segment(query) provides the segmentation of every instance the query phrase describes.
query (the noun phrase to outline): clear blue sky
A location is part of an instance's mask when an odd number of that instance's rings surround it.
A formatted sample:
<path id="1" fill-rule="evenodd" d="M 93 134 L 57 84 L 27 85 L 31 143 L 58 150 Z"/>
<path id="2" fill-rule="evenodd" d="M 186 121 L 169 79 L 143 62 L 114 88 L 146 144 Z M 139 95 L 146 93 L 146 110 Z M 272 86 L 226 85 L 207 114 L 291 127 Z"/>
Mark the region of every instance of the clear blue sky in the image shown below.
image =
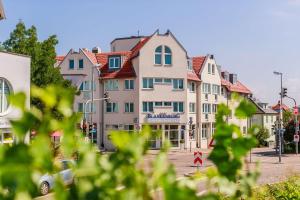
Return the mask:
<path id="1" fill-rule="evenodd" d="M 136 35 L 139 30 L 141 35 L 149 35 L 159 28 L 162 32 L 169 28 L 186 48 L 191 56 L 197 55 L 214 54 L 218 63 L 224 69 L 238 74 L 238 78 L 250 88 L 257 97 L 272 104 L 277 103 L 279 88 L 279 78 L 272 74 L 274 69 L 284 72 L 284 85 L 288 87 L 290 95 L 296 97 L 300 105 L 300 78 L 300 0 L 251 0 L 246 1 L 236 0 L 150 0 L 47 0 L 3 0 L 6 11 L 7 20 L 0 22 L 0 41 L 5 40 L 18 21 L 22 19 L 27 26 L 36 25 L 41 40 L 52 34 L 56 34 L 59 40 L 57 48 L 58 55 L 65 53 L 72 48 L 100 46 L 106 52 L 109 48 L 109 43 L 116 37 Z"/>

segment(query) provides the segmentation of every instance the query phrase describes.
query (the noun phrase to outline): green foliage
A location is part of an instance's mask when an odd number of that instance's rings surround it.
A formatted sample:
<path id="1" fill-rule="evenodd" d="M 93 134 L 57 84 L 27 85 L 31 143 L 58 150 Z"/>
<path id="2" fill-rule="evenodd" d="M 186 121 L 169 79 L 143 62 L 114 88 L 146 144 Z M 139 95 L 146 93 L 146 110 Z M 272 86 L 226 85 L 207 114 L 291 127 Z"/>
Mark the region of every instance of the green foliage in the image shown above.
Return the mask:
<path id="1" fill-rule="evenodd" d="M 293 113 L 290 111 L 283 111 L 283 125 L 286 126 L 288 125 L 291 120 L 293 120 Z"/>
<path id="2" fill-rule="evenodd" d="M 291 177 L 286 181 L 274 184 L 268 185 L 267 185 L 263 187 L 255 189 L 255 192 L 254 199 L 259 200 L 275 200 L 279 199 L 286 200 L 295 199 L 299 199 L 300 195 L 300 182 L 299 177 L 295 176 L 297 177 Z"/>
<path id="3" fill-rule="evenodd" d="M 213 150 L 209 156 L 209 159 L 215 164 L 217 171 L 210 171 L 208 175 L 211 186 L 217 186 L 222 194 L 225 194 L 237 199 L 249 197 L 253 194 L 251 189 L 258 176 L 257 172 L 242 172 L 244 158 L 251 148 L 255 147 L 257 142 L 250 129 L 248 130 L 248 134 L 244 136 L 241 132 L 239 127 L 233 124 L 228 124 L 225 120 L 230 113 L 230 109 L 226 105 L 222 104 L 218 106 L 218 112 L 216 116 L 216 131 L 214 135 L 215 145 Z M 239 118 L 244 118 L 249 117 L 256 111 L 253 105 L 245 100 L 242 100 L 235 112 Z"/>
<path id="4" fill-rule="evenodd" d="M 49 37 L 43 41 L 39 41 L 36 28 L 33 26 L 27 29 L 23 22 L 19 22 L 16 26 L 15 30 L 11 31 L 10 38 L 3 42 L 3 48 L 7 51 L 31 56 L 31 84 L 40 87 L 45 87 L 51 84 L 55 84 L 58 85 L 75 90 L 71 85 L 70 81 L 64 80 L 58 68 L 54 68 L 56 54 L 55 49 L 56 44 L 57 45 L 58 41 L 55 35 Z M 41 101 L 36 98 L 32 98 L 31 103 L 36 106 L 43 111 L 44 106 Z"/>
<path id="5" fill-rule="evenodd" d="M 256 135 L 255 135 L 258 142 L 258 145 L 261 146 L 267 146 L 267 142 L 266 140 L 270 137 L 269 130 L 263 127 L 261 127 Z"/>
<path id="6" fill-rule="evenodd" d="M 18 120 L 12 121 L 13 130 L 20 142 L 11 147 L 5 146 L 0 146 L 0 199 L 30 199 L 38 195 L 38 181 L 40 176 L 45 173 L 55 173 L 55 168 L 49 133 L 58 130 L 63 131 L 63 136 L 60 151 L 65 158 L 77 158 L 77 164 L 72 168 L 77 181 L 67 190 L 58 177 L 56 181 L 54 191 L 55 199 L 60 200 L 70 199 L 74 200 L 79 199 L 174 199 L 199 199 L 212 200 L 221 199 L 222 195 L 235 199 L 250 197 L 252 193 L 252 188 L 257 177 L 257 173 L 242 171 L 243 159 L 251 147 L 255 146 L 256 142 L 251 134 L 243 137 L 238 126 L 231 124 L 227 124 L 224 120 L 230 111 L 225 105 L 220 105 L 217 117 L 217 127 L 215 135 L 216 145 L 209 157 L 214 163 L 217 168 L 208 170 L 207 174 L 209 186 L 209 192 L 201 196 L 197 196 L 197 177 L 177 179 L 174 167 L 168 162 L 167 153 L 170 145 L 167 141 L 154 160 L 150 162 L 145 159 L 149 146 L 148 139 L 152 137 L 152 132 L 148 126 L 140 131 L 132 134 L 125 131 L 111 132 L 111 140 L 118 151 L 108 154 L 99 154 L 91 144 L 85 142 L 81 133 L 76 129 L 75 125 L 81 117 L 72 111 L 73 99 L 73 92 L 64 88 L 56 86 L 49 86 L 43 89 L 35 87 L 32 88 L 32 96 L 42 102 L 45 107 L 43 112 L 34 107 L 30 110 L 25 107 L 25 96 L 21 93 L 15 94 L 11 99 L 12 104 L 21 109 L 22 117 Z M 29 144 L 23 143 L 31 129 L 35 129 L 38 133 L 35 139 Z M 239 108 L 239 116 L 250 116 L 252 109 L 243 109 L 243 103 Z M 56 119 L 53 109 L 63 116 L 61 120 Z M 221 193 L 214 192 L 217 187 Z"/>

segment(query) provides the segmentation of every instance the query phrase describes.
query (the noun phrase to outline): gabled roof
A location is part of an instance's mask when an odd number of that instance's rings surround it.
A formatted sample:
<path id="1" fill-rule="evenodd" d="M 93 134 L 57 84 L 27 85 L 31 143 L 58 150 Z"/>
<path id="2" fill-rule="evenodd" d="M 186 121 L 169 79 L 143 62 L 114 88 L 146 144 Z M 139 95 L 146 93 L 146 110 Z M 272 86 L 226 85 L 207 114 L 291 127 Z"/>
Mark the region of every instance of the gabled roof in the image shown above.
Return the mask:
<path id="1" fill-rule="evenodd" d="M 280 100 L 276 105 L 272 106 L 272 109 L 278 112 L 279 112 L 280 108 Z M 289 107 L 284 104 L 282 104 L 282 108 L 285 112 L 286 111 L 290 110 Z"/>
<path id="2" fill-rule="evenodd" d="M 250 97 L 248 98 L 250 102 L 251 102 L 255 105 L 257 109 L 256 108 L 256 113 L 254 114 L 277 114 L 277 112 L 270 108 L 262 108 L 259 104 L 258 100 L 254 99 Z"/>
<path id="3" fill-rule="evenodd" d="M 55 60 L 56 58 L 56 61 L 62 62 L 64 60 L 65 56 L 59 55 L 61 56 L 56 56 Z"/>
<path id="4" fill-rule="evenodd" d="M 231 82 L 226 80 L 223 78 L 221 78 L 221 84 L 227 88 L 230 92 L 234 92 L 246 94 L 251 94 L 252 92 L 244 85 L 240 82 L 238 80 L 236 84 L 232 84 Z"/>
<path id="5" fill-rule="evenodd" d="M 201 71 L 204 65 L 206 58 L 206 56 L 196 56 L 198 57 L 194 57 L 192 58 L 193 68 L 195 72 L 195 73 L 199 75 L 199 74 Z"/>
<path id="6" fill-rule="evenodd" d="M 95 54 L 88 50 L 84 48 L 82 50 L 83 52 L 94 65 L 97 64 L 97 60 Z"/>

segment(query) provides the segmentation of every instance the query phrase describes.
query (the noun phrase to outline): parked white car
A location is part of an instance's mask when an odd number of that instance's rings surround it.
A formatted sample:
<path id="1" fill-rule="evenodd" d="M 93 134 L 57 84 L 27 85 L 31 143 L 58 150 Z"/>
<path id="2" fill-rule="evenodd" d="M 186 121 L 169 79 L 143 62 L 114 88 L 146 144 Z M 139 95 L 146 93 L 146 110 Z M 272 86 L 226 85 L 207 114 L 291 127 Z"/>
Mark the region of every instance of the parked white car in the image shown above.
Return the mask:
<path id="1" fill-rule="evenodd" d="M 55 180 L 59 175 L 65 185 L 69 185 L 73 183 L 74 181 L 74 175 L 71 168 L 75 165 L 75 162 L 72 160 L 61 160 L 59 164 L 59 169 L 57 173 L 53 174 L 46 174 L 41 177 L 39 181 L 40 191 L 41 194 L 44 195 L 48 194 L 50 190 L 52 190 L 54 186 Z"/>

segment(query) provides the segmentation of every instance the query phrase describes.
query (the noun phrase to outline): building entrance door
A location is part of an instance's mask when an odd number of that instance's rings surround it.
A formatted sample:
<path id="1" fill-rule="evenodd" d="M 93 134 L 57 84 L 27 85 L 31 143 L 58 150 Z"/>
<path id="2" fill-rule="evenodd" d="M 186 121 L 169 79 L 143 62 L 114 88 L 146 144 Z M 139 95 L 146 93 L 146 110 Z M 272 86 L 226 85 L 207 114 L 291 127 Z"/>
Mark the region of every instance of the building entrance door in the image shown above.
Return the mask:
<path id="1" fill-rule="evenodd" d="M 152 134 L 151 135 L 149 139 L 150 147 L 152 149 L 157 149 L 161 148 L 162 142 L 162 135 L 158 133 L 161 133 L 162 126 L 160 125 L 151 125 Z"/>
<path id="2" fill-rule="evenodd" d="M 170 142 L 172 147 L 177 148 L 179 147 L 180 138 L 179 135 L 179 126 L 177 125 L 165 125 L 165 139 L 168 139 Z"/>

